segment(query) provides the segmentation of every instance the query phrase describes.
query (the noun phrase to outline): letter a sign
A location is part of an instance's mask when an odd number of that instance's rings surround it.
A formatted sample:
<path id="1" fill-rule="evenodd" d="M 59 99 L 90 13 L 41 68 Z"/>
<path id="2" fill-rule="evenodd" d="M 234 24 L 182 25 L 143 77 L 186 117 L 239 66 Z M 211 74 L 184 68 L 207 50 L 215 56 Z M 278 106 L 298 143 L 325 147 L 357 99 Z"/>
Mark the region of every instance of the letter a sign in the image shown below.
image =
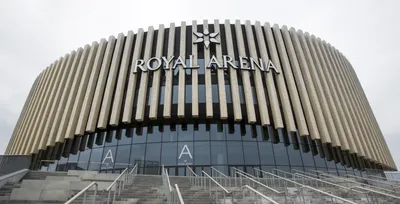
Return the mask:
<path id="1" fill-rule="evenodd" d="M 113 164 L 114 162 L 113 155 L 111 149 L 109 149 L 102 162 L 102 163 L 106 163 L 104 162 L 108 159 L 110 159 Z"/>
<path id="2" fill-rule="evenodd" d="M 179 155 L 178 160 L 178 165 L 191 165 L 192 163 L 193 157 L 190 151 L 190 150 L 187 145 L 184 145 Z"/>

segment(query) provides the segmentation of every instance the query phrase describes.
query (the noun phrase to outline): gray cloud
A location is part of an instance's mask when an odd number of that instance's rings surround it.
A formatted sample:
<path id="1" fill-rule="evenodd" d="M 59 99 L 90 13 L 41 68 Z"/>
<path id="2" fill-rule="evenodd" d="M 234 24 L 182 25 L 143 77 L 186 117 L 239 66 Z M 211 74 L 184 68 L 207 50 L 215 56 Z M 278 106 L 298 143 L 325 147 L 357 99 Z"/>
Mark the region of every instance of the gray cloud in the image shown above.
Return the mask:
<path id="1" fill-rule="evenodd" d="M 322 38 L 333 45 L 346 55 L 355 69 L 362 84 L 396 162 L 400 165 L 400 149 L 395 146 L 400 142 L 397 136 L 400 132 L 397 117 L 400 113 L 400 93 L 398 77 L 399 73 L 400 46 L 399 11 L 400 1 L 394 1 L 310 1 L 306 4 L 298 1 L 256 1 L 252 0 L 242 1 L 212 1 L 208 0 L 198 1 L 171 0 L 167 1 L 38 1 L 0 1 L 0 116 L 1 140 L 0 153 L 4 151 L 30 88 L 37 75 L 53 62 L 70 51 L 96 40 L 127 31 L 149 26 L 156 26 L 161 23 L 168 24 L 174 22 L 209 19 L 226 19 L 257 20 L 300 28 Z"/>

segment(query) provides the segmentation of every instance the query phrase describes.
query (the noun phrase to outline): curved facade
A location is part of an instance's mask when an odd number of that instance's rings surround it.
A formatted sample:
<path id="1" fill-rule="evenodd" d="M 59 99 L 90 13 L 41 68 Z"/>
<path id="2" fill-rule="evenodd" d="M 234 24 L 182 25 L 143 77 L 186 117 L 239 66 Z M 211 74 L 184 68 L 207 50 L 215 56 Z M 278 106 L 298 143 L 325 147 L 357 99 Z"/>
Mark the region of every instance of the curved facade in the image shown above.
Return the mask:
<path id="1" fill-rule="evenodd" d="M 157 30 L 150 26 L 147 31 L 140 29 L 136 33 L 129 31 L 126 36 L 122 33 L 85 46 L 62 57 L 50 65 L 35 80 L 9 143 L 6 154 L 33 154 L 34 168 L 47 168 L 49 160 L 58 160 L 58 164 L 49 164 L 51 170 L 84 169 L 107 171 L 116 171 L 138 163 L 147 173 L 158 172 L 159 166 L 164 165 L 177 174 L 183 174 L 186 165 L 193 166 L 196 170 L 205 169 L 215 166 L 226 172 L 231 166 L 243 168 L 247 171 L 254 167 L 287 169 L 294 168 L 318 168 L 334 170 L 397 169 L 355 72 L 348 60 L 334 47 L 313 35 L 284 26 L 236 21 L 233 25 L 230 21 L 216 22 L 192 22 L 190 26 L 183 22 L 178 26 L 171 24 L 168 29 L 161 24 Z"/>

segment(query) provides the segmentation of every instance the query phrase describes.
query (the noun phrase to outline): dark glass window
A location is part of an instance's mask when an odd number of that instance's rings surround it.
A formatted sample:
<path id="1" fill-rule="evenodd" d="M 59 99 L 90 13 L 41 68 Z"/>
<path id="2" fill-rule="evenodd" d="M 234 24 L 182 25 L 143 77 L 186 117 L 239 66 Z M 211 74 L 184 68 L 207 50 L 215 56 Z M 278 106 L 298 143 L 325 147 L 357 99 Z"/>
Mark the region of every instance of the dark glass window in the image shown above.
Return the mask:
<path id="1" fill-rule="evenodd" d="M 194 142 L 194 159 L 195 165 L 208 165 L 211 163 L 210 160 L 210 142 L 208 141 L 204 142 Z"/>
<path id="2" fill-rule="evenodd" d="M 168 125 L 164 125 L 163 132 L 163 142 L 166 142 L 177 141 L 177 133 L 176 129 L 178 126 L 174 127 L 176 128 L 171 130 L 171 127 Z"/>
<path id="3" fill-rule="evenodd" d="M 125 168 L 130 167 L 128 168 L 133 168 L 133 165 L 130 165 L 130 153 L 131 145 L 121 145 L 123 146 L 118 146 L 117 153 L 115 161 L 115 171 L 119 171 L 117 170 L 123 171 Z"/>
<path id="4" fill-rule="evenodd" d="M 146 143 L 147 133 L 147 127 L 136 127 L 133 132 L 133 142 L 131 143 Z"/>
<path id="5" fill-rule="evenodd" d="M 212 86 L 212 102 L 215 103 L 219 103 L 219 97 L 218 93 L 219 93 L 218 89 L 218 85 L 214 84 Z"/>
<path id="6" fill-rule="evenodd" d="M 82 151 L 80 153 L 79 160 L 77 166 L 77 170 L 87 170 L 88 166 L 88 162 L 90 157 L 91 150 L 89 148 L 88 150 Z"/>
<path id="7" fill-rule="evenodd" d="M 291 166 L 303 166 L 303 162 L 302 161 L 300 150 L 294 150 L 293 145 L 291 145 L 287 147 L 288 152 Z"/>
<path id="8" fill-rule="evenodd" d="M 227 142 L 228 152 L 228 164 L 231 165 L 243 165 L 244 163 L 243 149 L 242 142 L 230 141 Z"/>
<path id="9" fill-rule="evenodd" d="M 226 142 L 214 141 L 212 141 L 211 144 L 211 149 L 212 165 L 222 165 L 227 164 L 227 155 L 226 146 Z"/>
<path id="10" fill-rule="evenodd" d="M 239 124 L 226 124 L 225 127 L 226 125 L 227 133 L 227 140 L 241 140 L 241 128 Z"/>
<path id="11" fill-rule="evenodd" d="M 230 85 L 229 85 L 225 85 L 226 97 L 227 104 L 228 103 L 232 103 L 231 87 Z"/>
<path id="12" fill-rule="evenodd" d="M 198 64 L 200 68 L 198 70 L 198 74 L 203 75 L 205 74 L 205 64 L 204 59 L 198 59 Z"/>
<path id="13" fill-rule="evenodd" d="M 192 85 L 185 85 L 185 103 L 192 103 Z M 187 70 L 189 70 L 188 68 Z"/>
<path id="14" fill-rule="evenodd" d="M 258 151 L 257 142 L 243 142 L 243 147 L 245 159 L 245 164 L 250 165 L 259 165 L 260 163 L 259 153 Z"/>
<path id="15" fill-rule="evenodd" d="M 89 166 L 89 170 L 95 171 L 99 171 L 100 169 L 101 164 L 102 160 L 101 161 L 102 157 L 103 149 L 101 148 L 96 148 L 98 149 L 93 149 L 91 154 Z"/>
<path id="16" fill-rule="evenodd" d="M 206 103 L 205 89 L 205 85 L 203 85 L 199 84 L 198 87 L 198 94 L 199 94 L 198 98 L 198 102 L 201 103 Z"/>
<path id="17" fill-rule="evenodd" d="M 289 161 L 286 148 L 283 144 L 284 143 L 279 143 L 277 144 L 273 144 L 274 151 L 275 157 L 276 165 L 289 165 Z"/>
<path id="18" fill-rule="evenodd" d="M 163 143 L 162 146 L 161 163 L 163 165 L 169 166 L 172 165 L 177 165 L 177 143 L 175 142 L 170 142 L 166 143 Z"/>
<path id="19" fill-rule="evenodd" d="M 120 140 L 118 141 L 118 145 L 131 144 L 132 140 L 132 136 L 130 136 L 128 137 L 126 129 L 125 128 L 121 130 L 120 136 Z"/>
<path id="20" fill-rule="evenodd" d="M 260 160 L 262 165 L 275 165 L 275 160 L 273 152 L 272 145 L 270 142 L 264 141 L 266 142 L 258 142 L 258 147 L 260 156 Z"/>
<path id="21" fill-rule="evenodd" d="M 194 139 L 195 141 L 208 140 L 210 139 L 210 132 L 206 130 L 206 125 L 204 124 L 199 124 L 198 126 L 198 130 L 194 130 Z"/>
<path id="22" fill-rule="evenodd" d="M 178 85 L 174 85 L 173 88 L 173 104 L 178 104 L 178 98 L 179 86 Z"/>
<path id="23" fill-rule="evenodd" d="M 225 140 L 225 132 L 224 125 L 222 124 L 210 124 L 210 139 L 213 140 Z"/>
<path id="24" fill-rule="evenodd" d="M 161 104 L 164 104 L 164 99 L 165 101 L 164 95 L 165 97 L 165 86 L 161 86 L 160 97 L 159 101 L 160 99 L 159 103 Z"/>
<path id="25" fill-rule="evenodd" d="M 161 148 L 161 144 L 159 143 L 148 143 L 146 149 L 146 157 L 145 161 L 147 165 L 147 163 L 156 164 L 156 162 L 159 166 L 160 158 Z"/>
<path id="26" fill-rule="evenodd" d="M 176 126 L 179 132 L 178 133 L 178 140 L 181 141 L 193 141 L 193 134 L 194 128 L 192 124 L 188 124 L 186 125 L 178 125 Z"/>
<path id="27" fill-rule="evenodd" d="M 133 144 L 131 150 L 130 163 L 131 165 L 135 165 L 138 164 L 141 169 L 144 165 L 144 160 L 146 144 Z"/>
<path id="28" fill-rule="evenodd" d="M 153 125 L 155 126 L 148 126 L 147 133 L 148 131 L 147 137 L 147 141 L 148 143 L 155 142 L 161 142 L 162 132 L 160 132 L 160 129 L 158 125 Z"/>

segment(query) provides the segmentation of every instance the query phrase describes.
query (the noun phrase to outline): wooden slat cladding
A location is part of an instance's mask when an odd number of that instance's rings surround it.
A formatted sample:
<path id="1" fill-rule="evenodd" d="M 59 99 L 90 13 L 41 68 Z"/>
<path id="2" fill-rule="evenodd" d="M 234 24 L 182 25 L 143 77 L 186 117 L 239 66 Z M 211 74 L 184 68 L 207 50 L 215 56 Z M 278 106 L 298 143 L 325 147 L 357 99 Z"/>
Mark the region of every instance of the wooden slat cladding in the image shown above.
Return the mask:
<path id="1" fill-rule="evenodd" d="M 83 52 L 81 57 L 71 86 L 71 90 L 70 90 L 65 108 L 62 114 L 62 117 L 60 122 L 60 126 L 57 133 L 56 142 L 60 143 L 64 141 L 65 138 L 66 140 L 66 133 L 71 116 L 75 100 L 81 80 L 85 65 L 91 48 L 89 45 L 86 45 Z"/>
<path id="2" fill-rule="evenodd" d="M 100 110 L 105 89 L 108 76 L 112 57 L 116 42 L 116 40 L 114 36 L 109 36 L 108 41 L 105 53 L 102 62 L 99 75 L 98 77 L 94 95 L 90 110 L 88 119 L 86 127 L 86 131 L 89 132 L 93 132 L 96 130 L 96 126 L 99 118 Z"/>
<path id="3" fill-rule="evenodd" d="M 130 62 L 133 50 L 134 40 L 135 35 L 134 35 L 133 31 L 129 31 L 126 38 L 125 42 L 124 49 L 121 61 L 121 65 L 119 71 L 117 83 L 115 91 L 114 99 L 113 104 L 111 111 L 110 122 L 109 124 L 112 126 L 116 126 L 119 124 L 120 120 L 123 98 L 127 79 L 130 74 L 129 69 Z"/>
<path id="4" fill-rule="evenodd" d="M 101 67 L 105 52 L 107 44 L 107 42 L 105 39 L 101 39 L 97 50 L 93 65 L 92 71 L 90 75 L 90 77 L 88 81 L 87 88 L 79 117 L 77 124 L 76 130 L 75 131 L 75 135 L 83 136 L 85 134 L 85 130 L 89 116 L 90 111 L 95 92 L 95 90 L 100 73 L 101 69 Z"/>
<path id="5" fill-rule="evenodd" d="M 198 118 L 199 116 L 199 93 L 198 84 L 199 82 L 198 69 L 193 69 L 191 70 L 192 80 L 192 117 L 194 118 Z M 192 43 L 192 48 L 193 64 L 196 65 L 198 64 L 198 44 Z M 197 21 L 192 21 L 192 39 L 196 39 L 196 37 L 193 33 L 197 32 Z"/>
<path id="6" fill-rule="evenodd" d="M 266 38 L 267 45 L 270 52 L 272 62 L 281 73 L 276 76 L 278 88 L 284 115 L 287 131 L 295 131 L 295 126 L 293 116 L 294 115 L 296 122 L 298 131 L 300 136 L 304 136 L 309 135 L 308 129 L 306 123 L 305 117 L 301 105 L 300 101 L 299 96 L 292 72 L 290 68 L 289 60 L 285 49 L 284 44 L 280 30 L 277 24 L 276 26 L 275 24 L 273 33 L 269 23 L 265 23 L 263 28 Z"/>
<path id="7" fill-rule="evenodd" d="M 295 48 L 303 50 L 298 54 L 303 57 L 301 57 L 302 64 L 309 69 L 302 69 L 303 73 L 305 73 L 305 80 L 308 81 L 307 86 L 311 101 L 313 101 L 314 101 L 313 106 L 314 113 L 315 113 L 321 136 L 322 137 L 326 137 L 325 140 L 330 139 L 333 147 L 341 146 L 339 141 L 335 125 L 334 125 L 332 117 L 331 112 L 328 106 L 326 97 L 321 82 L 320 78 L 317 73 L 315 65 L 313 59 L 316 59 L 311 54 L 310 49 L 307 44 L 303 33 L 301 30 L 297 31 L 291 28 L 291 35 L 297 40 Z M 322 118 L 321 122 L 318 118 Z M 315 96 L 314 100 L 311 98 Z"/>
<path id="8" fill-rule="evenodd" d="M 310 135 L 313 139 L 321 139 L 317 124 L 311 104 L 310 99 L 308 95 L 306 86 L 296 54 L 295 49 L 293 45 L 292 40 L 286 26 L 282 26 L 281 30 L 285 46 L 287 50 L 287 54 L 289 57 L 291 66 L 290 66 L 298 89 L 301 101 L 308 127 Z"/>
<path id="9" fill-rule="evenodd" d="M 165 87 L 164 104 L 163 117 L 166 118 L 171 118 L 172 95 L 173 91 L 173 76 L 174 70 L 172 69 L 173 63 L 172 61 L 165 65 L 167 69 L 165 71 Z M 175 40 L 175 24 L 171 23 L 173 24 L 170 24 L 169 34 L 168 43 L 167 58 L 172 57 L 174 54 Z"/>
<path id="10" fill-rule="evenodd" d="M 286 133 L 291 133 L 292 140 L 297 133 L 303 142 L 311 138 L 312 144 L 321 148 L 313 154 L 320 152 L 321 156 L 349 166 L 366 168 L 375 166 L 396 169 L 395 164 L 360 83 L 351 64 L 336 48 L 314 36 L 293 28 L 281 27 L 247 21 L 243 25 L 238 19 L 232 25 L 228 19 L 223 24 L 216 20 L 212 22 L 205 20 L 200 26 L 196 20 L 190 26 L 183 22 L 177 27 L 172 22 L 167 29 L 161 24 L 156 31 L 150 26 L 146 32 L 140 28 L 136 34 L 130 30 L 125 37 L 121 32 L 117 39 L 113 36 L 74 51 L 50 65 L 37 77 L 25 102 L 6 150 L 6 154 L 31 154 L 39 156 L 38 161 L 48 158 L 58 158 L 83 150 L 96 140 L 99 145 L 106 131 L 108 141 L 111 130 L 125 128 L 164 122 L 171 123 L 224 120 L 228 123 L 253 124 L 267 127 L 268 136 L 278 134 L 287 140 Z"/>
<path id="11" fill-rule="evenodd" d="M 150 103 L 149 118 L 153 120 L 157 119 L 159 103 L 161 84 L 162 69 L 161 69 L 154 71 L 152 81 L 152 90 L 150 96 Z M 164 43 L 164 37 L 165 33 L 164 29 L 164 25 L 160 25 L 159 28 L 157 39 L 157 41 L 155 57 L 161 58 L 163 54 Z"/>
<path id="12" fill-rule="evenodd" d="M 55 144 L 56 137 L 62 117 L 67 102 L 68 96 L 71 90 L 72 84 L 75 76 L 77 72 L 78 64 L 84 49 L 80 48 L 76 51 L 76 53 L 75 57 L 70 57 L 72 63 L 67 64 L 67 69 L 71 69 L 69 74 L 60 100 L 60 104 L 58 106 L 56 113 L 55 118 L 53 122 L 47 142 L 46 146 L 54 146 Z"/>
<path id="13" fill-rule="evenodd" d="M 25 121 L 28 115 L 29 110 L 33 102 L 33 100 L 37 92 L 39 85 L 40 82 L 43 76 L 43 72 L 39 74 L 32 86 L 26 101 L 15 128 L 14 129 L 5 153 L 6 154 L 14 154 L 15 151 L 14 151 L 20 138 L 20 134 L 19 136 L 18 133 Z"/>
<path id="14" fill-rule="evenodd" d="M 232 100 L 234 116 L 234 121 L 241 121 L 242 119 L 241 102 L 239 94 L 239 89 L 237 72 L 232 67 L 228 66 L 229 70 L 229 75 L 231 90 L 232 96 Z M 233 60 L 235 60 L 234 56 L 233 38 L 231 29 L 231 25 L 229 21 L 230 20 L 226 20 L 224 25 L 225 31 L 225 37 L 227 49 L 227 54 L 233 58 Z"/>
<path id="15" fill-rule="evenodd" d="M 209 63 L 211 58 L 211 54 L 209 49 L 204 46 L 204 60 L 205 68 L 204 66 L 205 72 L 205 89 L 206 109 L 206 117 L 208 118 L 212 118 L 213 116 L 213 103 L 212 98 L 213 100 L 212 93 L 212 88 L 211 69 L 208 67 L 207 67 Z M 205 20 L 203 22 L 203 31 L 207 29 L 208 31 L 210 30 L 209 27 L 208 22 L 209 21 Z"/>
<path id="16" fill-rule="evenodd" d="M 117 77 L 120 66 L 125 38 L 124 34 L 120 33 L 118 37 L 112 57 L 111 65 L 109 71 L 105 90 L 103 96 L 102 103 L 98 120 L 97 124 L 97 128 L 102 129 L 108 128 L 107 127 L 109 119 L 111 105 L 113 100 Z"/>
<path id="17" fill-rule="evenodd" d="M 36 133 L 39 123 L 41 119 L 40 117 L 44 109 L 44 106 L 47 101 L 45 101 L 45 98 L 48 99 L 49 93 L 48 93 L 56 72 L 56 67 L 58 63 L 58 61 L 55 62 L 55 63 L 50 66 L 49 70 L 50 72 L 42 90 L 41 95 L 37 104 L 35 108 L 35 113 L 32 118 L 30 124 L 26 129 L 24 133 L 24 135 L 28 134 L 26 139 L 22 147 L 22 153 L 25 154 L 29 154 L 33 143 L 37 138 L 36 137 Z"/>
<path id="18" fill-rule="evenodd" d="M 221 120 L 224 120 L 228 119 L 228 115 L 226 94 L 224 74 L 224 69 L 218 69 L 217 72 L 218 82 L 217 80 L 218 88 L 219 106 L 220 110 L 219 111 Z M 219 42 L 221 42 L 220 27 L 219 21 L 215 19 L 214 24 L 214 32 L 216 33 L 220 33 L 214 38 Z M 215 47 L 216 47 L 216 51 L 215 55 L 218 61 L 222 61 L 223 60 L 222 51 L 222 45 L 220 44 L 216 44 Z"/>
<path id="19" fill-rule="evenodd" d="M 349 147 L 343 126 L 341 121 L 339 115 L 334 98 L 334 94 L 329 85 L 329 79 L 325 76 L 326 64 L 324 60 L 321 52 L 317 46 L 316 46 L 308 33 L 305 33 L 304 36 L 310 51 L 310 55 L 314 61 L 315 66 L 315 70 L 318 76 L 314 77 L 319 78 L 325 98 L 327 105 L 329 111 L 336 131 L 336 136 L 339 141 L 337 141 L 342 150 L 349 150 Z M 329 115 L 326 116 L 329 117 Z"/>
<path id="20" fill-rule="evenodd" d="M 146 72 L 142 71 L 140 81 L 137 100 L 137 107 L 135 119 L 140 122 L 144 120 L 145 109 L 147 105 L 146 101 L 147 99 L 148 88 L 149 72 Z M 146 43 L 144 49 L 144 53 L 143 60 L 145 61 L 149 60 L 152 56 L 151 57 L 152 52 L 154 37 L 154 31 L 153 27 L 149 27 L 146 38 Z M 165 32 L 162 30 L 165 28 L 161 28 L 161 33 Z"/>
<path id="21" fill-rule="evenodd" d="M 61 95 L 60 93 L 62 88 L 64 88 L 66 76 L 68 75 L 69 71 L 66 67 L 67 63 L 69 62 L 70 56 L 66 55 L 63 60 L 58 69 L 60 69 L 57 77 L 55 83 L 54 81 L 53 89 L 51 92 L 52 97 L 47 105 L 45 109 L 45 115 L 42 117 L 46 119 L 38 126 L 40 126 L 39 133 L 37 134 L 41 135 L 40 142 L 39 140 L 38 146 L 33 146 L 31 150 L 31 152 L 35 153 L 39 150 L 44 150 L 46 149 L 46 145 L 48 138 L 51 125 L 50 125 L 53 121 L 56 107 L 58 106 Z"/>
<path id="22" fill-rule="evenodd" d="M 247 63 L 242 71 L 241 69 L 241 75 L 242 79 L 244 96 L 245 100 L 247 116 L 248 123 L 252 124 L 257 122 L 256 119 L 256 115 L 254 105 L 254 101 L 251 84 L 249 71 L 245 69 L 249 69 L 249 65 Z M 243 34 L 242 30 L 242 26 L 239 20 L 235 20 L 235 31 L 237 43 L 237 48 L 239 56 L 246 56 Z M 265 124 L 269 124 L 269 118 L 268 121 L 261 121 Z M 262 106 L 266 104 L 261 103 L 261 107 Z"/>
<path id="23" fill-rule="evenodd" d="M 283 99 L 282 106 L 287 105 L 287 102 L 289 102 L 287 93 L 282 76 L 278 76 L 281 72 L 279 68 L 279 74 L 274 72 L 274 70 L 264 73 L 260 73 L 265 79 L 266 84 L 265 85 L 267 89 L 268 93 L 269 103 L 270 103 L 273 122 L 276 129 L 284 127 L 277 93 L 275 85 L 275 82 L 281 91 L 284 87 L 284 90 L 282 94 Z M 263 62 L 265 70 L 269 65 L 269 58 L 267 49 L 262 28 L 260 22 L 257 21 L 254 26 L 255 28 L 255 35 L 257 40 L 257 44 L 260 54 L 259 58 L 261 58 Z M 285 117 L 288 120 L 287 125 L 287 130 L 290 132 L 296 132 L 294 123 L 292 110 L 286 106 L 283 109 Z M 273 74 L 277 78 L 276 83 Z M 250 24 L 250 22 L 247 23 Z"/>

